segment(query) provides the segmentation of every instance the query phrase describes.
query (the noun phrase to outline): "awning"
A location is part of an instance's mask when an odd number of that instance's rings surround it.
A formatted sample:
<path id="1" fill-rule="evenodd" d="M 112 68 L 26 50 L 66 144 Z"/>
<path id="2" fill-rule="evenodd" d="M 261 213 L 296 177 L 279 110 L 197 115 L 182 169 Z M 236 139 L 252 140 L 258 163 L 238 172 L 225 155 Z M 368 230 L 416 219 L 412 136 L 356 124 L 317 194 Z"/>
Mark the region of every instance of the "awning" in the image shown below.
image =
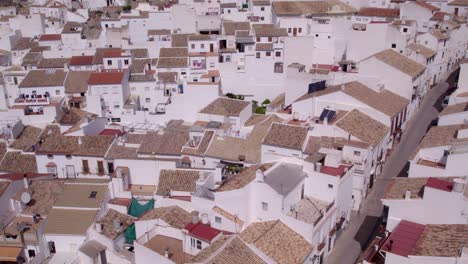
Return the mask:
<path id="1" fill-rule="evenodd" d="M 5 246 L 1 246 L 3 247 L 0 247 L 0 261 L 10 261 L 15 262 L 17 261 L 17 257 L 20 256 L 21 253 L 23 249 L 22 247 Z"/>
<path id="2" fill-rule="evenodd" d="M 99 254 L 102 251 L 106 249 L 106 246 L 95 240 L 89 240 L 82 245 L 79 250 L 83 253 L 89 257 L 93 258 Z"/>

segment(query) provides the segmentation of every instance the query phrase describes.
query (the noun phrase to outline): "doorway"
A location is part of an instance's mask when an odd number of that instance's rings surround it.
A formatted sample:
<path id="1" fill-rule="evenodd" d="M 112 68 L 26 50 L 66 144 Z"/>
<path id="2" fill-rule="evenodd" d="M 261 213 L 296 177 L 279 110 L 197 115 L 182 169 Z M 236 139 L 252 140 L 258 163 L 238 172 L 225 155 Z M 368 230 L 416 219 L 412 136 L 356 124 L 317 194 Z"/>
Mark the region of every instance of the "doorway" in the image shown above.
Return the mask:
<path id="1" fill-rule="evenodd" d="M 214 44 L 210 44 L 210 52 L 214 52 Z"/>
<path id="2" fill-rule="evenodd" d="M 98 175 L 104 175 L 104 168 L 103 161 L 97 161 L 98 171 Z"/>
<path id="3" fill-rule="evenodd" d="M 66 165 L 66 177 L 69 178 L 75 179 L 76 177 L 74 166 L 75 165 Z"/>
<path id="4" fill-rule="evenodd" d="M 293 36 L 297 36 L 297 28 L 293 28 Z"/>

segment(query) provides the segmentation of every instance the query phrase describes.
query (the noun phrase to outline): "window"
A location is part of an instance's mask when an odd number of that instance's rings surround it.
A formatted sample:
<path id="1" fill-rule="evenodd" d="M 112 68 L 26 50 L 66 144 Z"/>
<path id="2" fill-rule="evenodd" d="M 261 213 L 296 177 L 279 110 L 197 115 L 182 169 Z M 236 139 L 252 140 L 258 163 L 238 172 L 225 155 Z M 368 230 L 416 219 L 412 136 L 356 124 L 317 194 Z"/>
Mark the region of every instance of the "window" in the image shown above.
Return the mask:
<path id="1" fill-rule="evenodd" d="M 271 56 L 271 52 L 267 51 L 266 54 L 267 57 L 270 57 Z"/>
<path id="2" fill-rule="evenodd" d="M 28 253 L 29 258 L 33 258 L 37 255 L 36 254 L 35 250 L 31 249 L 30 250 L 29 248 Z"/>
<path id="3" fill-rule="evenodd" d="M 258 52 L 257 51 L 256 56 L 257 59 L 260 58 L 260 52 Z"/>
<path id="4" fill-rule="evenodd" d="M 147 103 L 148 103 L 152 100 L 150 98 L 146 98 L 145 101 Z"/>
<path id="5" fill-rule="evenodd" d="M 331 189 L 333 189 L 333 185 L 332 184 L 328 184 L 328 188 Z"/>
<path id="6" fill-rule="evenodd" d="M 302 28 L 298 28 L 298 33 L 302 33 Z"/>
<path id="7" fill-rule="evenodd" d="M 53 155 L 49 154 L 48 153 L 47 158 L 52 159 L 53 159 Z"/>
<path id="8" fill-rule="evenodd" d="M 444 58 L 445 52 L 442 52 L 442 58 Z"/>
<path id="9" fill-rule="evenodd" d="M 272 42 L 272 37 L 268 37 L 268 42 Z"/>
<path id="10" fill-rule="evenodd" d="M 112 60 L 107 60 L 107 65 L 110 66 L 112 65 Z"/>
<path id="11" fill-rule="evenodd" d="M 292 28 L 288 28 L 288 33 L 291 33 L 292 32 Z"/>
<path id="12" fill-rule="evenodd" d="M 111 122 L 120 123 L 121 121 L 121 119 L 119 118 L 111 118 Z"/>
<path id="13" fill-rule="evenodd" d="M 195 44 L 191 44 L 191 49 L 195 49 Z"/>
<path id="14" fill-rule="evenodd" d="M 408 32 L 408 28 L 403 28 L 403 32 L 406 33 Z"/>
<path id="15" fill-rule="evenodd" d="M 222 221 L 221 217 L 215 216 L 215 222 L 219 224 L 221 224 Z"/>
<path id="16" fill-rule="evenodd" d="M 262 202 L 262 210 L 264 211 L 268 211 L 268 203 Z"/>
<path id="17" fill-rule="evenodd" d="M 127 59 L 125 59 L 124 62 L 125 65 L 128 65 L 129 64 L 129 60 Z"/>
<path id="18" fill-rule="evenodd" d="M 315 37 L 319 37 L 319 34 L 315 34 Z"/>
<path id="19" fill-rule="evenodd" d="M 19 84 L 18 83 L 18 81 L 17 77 L 13 77 L 14 86 L 15 85 Z"/>
<path id="20" fill-rule="evenodd" d="M 191 238 L 191 246 L 198 249 L 202 249 L 202 242 L 200 240 L 193 238 Z"/>
<path id="21" fill-rule="evenodd" d="M 71 159 L 73 157 L 70 155 L 66 155 L 67 160 L 68 159 Z"/>
<path id="22" fill-rule="evenodd" d="M 228 8 L 227 13 L 230 14 L 231 12 L 230 8 L 229 10 Z"/>
<path id="23" fill-rule="evenodd" d="M 108 28 L 110 26 L 107 24 L 105 24 L 105 28 Z"/>
<path id="24" fill-rule="evenodd" d="M 264 21 L 264 17 L 263 16 L 259 18 L 261 19 L 259 20 Z"/>
<path id="25" fill-rule="evenodd" d="M 265 8 L 263 7 L 260 8 L 261 11 L 265 11 Z"/>
<path id="26" fill-rule="evenodd" d="M 55 90 L 55 94 L 58 95 L 62 94 L 61 93 L 61 91 L 59 90 Z"/>
<path id="27" fill-rule="evenodd" d="M 275 63 L 274 66 L 274 72 L 277 73 L 283 73 L 283 63 Z"/>
<path id="28" fill-rule="evenodd" d="M 361 152 L 359 151 L 354 151 L 354 156 L 360 156 L 361 154 Z"/>
<path id="29" fill-rule="evenodd" d="M 113 108 L 114 106 L 114 109 L 119 109 L 120 107 L 120 105 L 118 104 L 114 104 Z"/>
<path id="30" fill-rule="evenodd" d="M 259 37 L 257 37 L 256 40 L 257 42 L 261 42 L 261 38 Z"/>
<path id="31" fill-rule="evenodd" d="M 281 55 L 281 53 L 282 52 L 279 51 L 275 52 L 275 56 L 278 57 L 282 56 Z"/>
<path id="32" fill-rule="evenodd" d="M 200 46 L 203 50 L 205 48 L 205 44 L 200 44 Z"/>
<path id="33" fill-rule="evenodd" d="M 89 196 L 89 198 L 96 198 L 97 194 L 97 191 L 92 191 Z"/>
<path id="34" fill-rule="evenodd" d="M 396 44 L 394 42 L 391 46 L 392 48 L 396 48 Z"/>

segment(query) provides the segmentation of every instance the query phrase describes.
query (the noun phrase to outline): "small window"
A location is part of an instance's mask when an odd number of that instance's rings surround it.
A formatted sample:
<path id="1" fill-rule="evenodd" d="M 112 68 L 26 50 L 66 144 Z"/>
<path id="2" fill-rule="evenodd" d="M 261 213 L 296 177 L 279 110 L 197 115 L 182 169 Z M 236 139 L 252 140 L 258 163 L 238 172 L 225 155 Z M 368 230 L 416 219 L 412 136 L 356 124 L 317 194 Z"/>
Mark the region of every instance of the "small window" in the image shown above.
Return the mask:
<path id="1" fill-rule="evenodd" d="M 288 28 L 288 33 L 291 33 L 292 32 L 292 28 Z"/>
<path id="2" fill-rule="evenodd" d="M 302 33 L 302 28 L 298 28 L 298 33 Z"/>
<path id="3" fill-rule="evenodd" d="M 107 60 L 107 65 L 110 66 L 112 65 L 112 60 Z"/>
<path id="4" fill-rule="evenodd" d="M 281 53 L 282 52 L 278 51 L 276 52 L 275 53 L 276 58 L 277 57 L 281 57 Z"/>
<path id="5" fill-rule="evenodd" d="M 55 90 L 55 94 L 58 95 L 62 94 L 61 93 L 61 91 L 59 90 Z"/>
<path id="6" fill-rule="evenodd" d="M 96 198 L 97 194 L 97 191 L 92 191 L 89 196 L 89 198 L 94 198 L 92 199 Z"/>
<path id="7" fill-rule="evenodd" d="M 260 58 L 260 52 L 258 52 L 257 51 L 256 56 L 257 59 Z"/>
<path id="8" fill-rule="evenodd" d="M 272 42 L 272 37 L 268 37 L 268 42 Z"/>
<path id="9" fill-rule="evenodd" d="M 222 221 L 221 217 L 215 216 L 215 222 L 219 224 L 221 224 Z"/>
<path id="10" fill-rule="evenodd" d="M 205 48 L 205 44 L 201 44 L 200 46 L 202 50 L 203 49 Z"/>
<path id="11" fill-rule="evenodd" d="M 274 66 L 274 72 L 277 73 L 283 73 L 283 63 L 275 63 Z"/>
<path id="12" fill-rule="evenodd" d="M 319 34 L 315 34 L 315 37 L 319 37 Z"/>
<path id="13" fill-rule="evenodd" d="M 71 159 L 73 157 L 70 155 L 66 155 L 67 160 L 68 159 Z"/>
<path id="14" fill-rule="evenodd" d="M 145 101 L 146 103 L 150 103 L 151 99 L 150 98 L 146 98 Z"/>
<path id="15" fill-rule="evenodd" d="M 261 42 L 261 38 L 259 37 L 257 37 L 256 40 L 257 42 Z"/>
<path id="16" fill-rule="evenodd" d="M 37 255 L 36 254 L 35 250 L 31 249 L 30 250 L 29 248 L 28 253 L 29 258 L 33 258 Z"/>
<path id="17" fill-rule="evenodd" d="M 191 44 L 191 49 L 195 49 L 195 44 Z"/>
<path id="18" fill-rule="evenodd" d="M 127 59 L 125 59 L 124 62 L 125 65 L 128 65 L 129 64 L 129 60 Z"/>
<path id="19" fill-rule="evenodd" d="M 198 249 L 202 249 L 202 244 L 201 240 L 196 240 L 196 248 Z"/>
<path id="20" fill-rule="evenodd" d="M 48 153 L 47 158 L 52 159 L 53 159 L 53 155 L 49 154 Z"/>
<path id="21" fill-rule="evenodd" d="M 354 151 L 354 156 L 360 156 L 361 154 L 361 152 L 359 151 Z"/>
<path id="22" fill-rule="evenodd" d="M 269 57 L 271 56 L 271 52 L 267 51 L 269 52 L 266 52 L 266 56 Z"/>
<path id="23" fill-rule="evenodd" d="M 408 28 L 403 28 L 403 32 L 406 33 L 408 32 Z"/>
<path id="24" fill-rule="evenodd" d="M 263 16 L 259 18 L 261 19 L 259 20 L 264 21 L 264 17 Z"/>
<path id="25" fill-rule="evenodd" d="M 114 104 L 114 109 L 119 109 L 120 107 L 120 105 L 116 104 L 115 106 Z"/>
<path id="26" fill-rule="evenodd" d="M 262 202 L 262 210 L 264 211 L 268 211 L 268 203 Z"/>
<path id="27" fill-rule="evenodd" d="M 265 8 L 263 7 L 260 8 L 261 11 L 265 11 Z"/>
<path id="28" fill-rule="evenodd" d="M 13 77 L 14 86 L 15 85 L 19 84 L 18 83 L 18 81 L 17 77 Z"/>
<path id="29" fill-rule="evenodd" d="M 391 46 L 392 48 L 396 48 L 396 44 L 394 42 Z"/>
<path id="30" fill-rule="evenodd" d="M 331 189 L 333 189 L 333 185 L 332 184 L 328 184 L 328 188 Z"/>

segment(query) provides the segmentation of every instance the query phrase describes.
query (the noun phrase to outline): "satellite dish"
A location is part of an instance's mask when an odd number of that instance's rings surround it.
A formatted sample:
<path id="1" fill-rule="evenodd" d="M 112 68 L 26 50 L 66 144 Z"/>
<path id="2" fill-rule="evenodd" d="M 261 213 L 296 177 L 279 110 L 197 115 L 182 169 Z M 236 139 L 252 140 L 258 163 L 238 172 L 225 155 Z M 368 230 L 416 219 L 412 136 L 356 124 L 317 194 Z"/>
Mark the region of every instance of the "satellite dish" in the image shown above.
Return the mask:
<path id="1" fill-rule="evenodd" d="M 23 194 L 22 192 L 21 198 L 21 202 L 25 204 L 28 204 L 31 200 L 31 196 L 28 192 L 24 192 Z"/>

